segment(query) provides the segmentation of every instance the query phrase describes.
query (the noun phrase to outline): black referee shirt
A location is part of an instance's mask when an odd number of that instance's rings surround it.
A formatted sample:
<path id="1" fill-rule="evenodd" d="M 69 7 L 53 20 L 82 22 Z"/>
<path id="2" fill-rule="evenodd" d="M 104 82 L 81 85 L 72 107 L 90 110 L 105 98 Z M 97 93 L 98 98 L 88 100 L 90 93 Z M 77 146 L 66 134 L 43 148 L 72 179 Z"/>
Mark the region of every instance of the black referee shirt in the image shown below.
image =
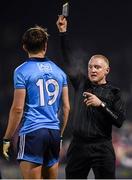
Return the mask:
<path id="1" fill-rule="evenodd" d="M 117 127 L 121 127 L 122 124 L 126 117 L 125 116 L 125 111 L 124 104 L 121 98 L 120 90 L 109 83 L 107 82 L 106 84 L 100 85 L 95 85 L 93 84 L 89 81 L 87 76 L 86 76 L 81 72 L 77 71 L 75 64 L 72 62 L 76 61 L 73 58 L 71 49 L 70 49 L 68 40 L 67 33 L 60 33 L 61 46 L 61 50 L 63 55 L 64 63 L 63 67 L 67 74 L 68 74 L 75 91 L 75 95 L 72 125 L 73 125 L 73 134 L 78 137 L 81 137 L 87 140 L 96 139 L 111 139 L 112 129 L 112 125 L 115 125 Z M 95 94 L 99 99 L 103 101 L 106 105 L 105 107 L 100 106 L 100 107 L 87 106 L 84 102 L 83 92 L 85 92 L 86 91 Z"/>

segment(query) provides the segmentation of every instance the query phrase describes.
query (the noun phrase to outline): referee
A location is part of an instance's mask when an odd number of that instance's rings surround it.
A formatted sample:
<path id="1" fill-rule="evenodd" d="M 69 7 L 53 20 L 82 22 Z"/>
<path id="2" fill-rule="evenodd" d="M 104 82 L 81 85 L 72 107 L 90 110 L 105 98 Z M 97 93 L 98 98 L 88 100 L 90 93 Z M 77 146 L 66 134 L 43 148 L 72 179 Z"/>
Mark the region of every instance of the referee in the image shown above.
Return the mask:
<path id="1" fill-rule="evenodd" d="M 69 46 L 67 35 L 67 20 L 63 16 L 59 16 L 57 23 L 58 28 L 60 33 L 61 46 L 61 50 L 63 55 L 64 63 L 64 68 L 70 79 L 73 86 L 75 90 L 74 115 L 72 122 L 73 128 L 73 138 L 69 147 L 67 154 L 66 177 L 68 179 L 86 179 L 88 175 L 91 167 L 93 171 L 96 179 L 115 179 L 115 161 L 116 161 L 114 149 L 112 143 L 112 127 L 113 125 L 119 128 L 122 126 L 124 120 L 126 119 L 125 114 L 124 103 L 122 102 L 120 89 L 114 86 L 105 79 L 109 73 L 110 69 L 109 64 L 109 60 L 103 55 L 98 54 L 91 57 L 88 63 L 88 75 L 86 76 L 77 70 L 75 64 L 73 64 L 73 58 L 71 50 Z"/>

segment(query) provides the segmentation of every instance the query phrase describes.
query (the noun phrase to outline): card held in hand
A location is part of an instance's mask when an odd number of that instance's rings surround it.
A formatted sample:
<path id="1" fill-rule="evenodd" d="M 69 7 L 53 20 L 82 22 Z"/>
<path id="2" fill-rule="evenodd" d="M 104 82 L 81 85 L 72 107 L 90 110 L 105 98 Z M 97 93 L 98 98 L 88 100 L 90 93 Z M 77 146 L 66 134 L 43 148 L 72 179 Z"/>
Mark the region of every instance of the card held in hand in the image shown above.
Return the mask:
<path id="1" fill-rule="evenodd" d="M 62 14 L 64 17 L 68 17 L 69 13 L 69 3 L 68 2 L 64 4 L 63 5 L 62 10 Z"/>

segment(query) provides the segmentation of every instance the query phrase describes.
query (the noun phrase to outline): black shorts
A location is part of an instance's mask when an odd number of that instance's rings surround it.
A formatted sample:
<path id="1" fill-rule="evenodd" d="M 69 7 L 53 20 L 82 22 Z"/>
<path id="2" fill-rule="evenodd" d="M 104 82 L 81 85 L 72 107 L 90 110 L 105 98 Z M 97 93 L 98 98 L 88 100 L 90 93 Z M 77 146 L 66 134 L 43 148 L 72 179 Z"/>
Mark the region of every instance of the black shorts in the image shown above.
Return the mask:
<path id="1" fill-rule="evenodd" d="M 19 139 L 18 155 L 17 158 L 19 160 L 23 160 L 39 164 L 43 164 L 44 166 L 49 167 L 53 165 L 58 162 L 59 158 L 60 142 L 60 131 L 51 129 L 42 128 L 26 134 L 20 136 Z"/>

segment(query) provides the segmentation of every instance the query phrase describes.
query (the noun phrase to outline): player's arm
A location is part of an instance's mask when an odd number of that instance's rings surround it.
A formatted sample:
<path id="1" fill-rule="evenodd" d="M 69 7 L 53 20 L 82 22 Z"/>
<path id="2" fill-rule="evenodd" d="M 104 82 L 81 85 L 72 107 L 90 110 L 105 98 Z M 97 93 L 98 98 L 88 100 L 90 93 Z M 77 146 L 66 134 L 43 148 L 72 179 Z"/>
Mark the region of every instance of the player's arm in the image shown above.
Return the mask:
<path id="1" fill-rule="evenodd" d="M 64 131 L 67 124 L 68 116 L 69 116 L 70 106 L 69 99 L 68 88 L 66 85 L 64 88 L 63 86 L 62 97 L 62 105 L 63 117 L 63 121 L 61 131 L 61 136 L 63 136 Z"/>
<path id="2" fill-rule="evenodd" d="M 6 132 L 4 138 L 7 139 L 11 139 L 20 122 L 23 114 L 23 110 L 25 101 L 26 90 L 24 89 L 15 89 L 14 92 L 14 96 L 12 105 L 10 110 L 8 124 Z"/>
<path id="3" fill-rule="evenodd" d="M 5 133 L 5 135 L 3 139 L 3 153 L 6 158 L 8 158 L 8 148 L 10 148 L 6 145 L 9 145 L 10 140 L 14 134 L 17 128 L 20 123 L 23 113 L 24 105 L 25 101 L 26 91 L 25 89 L 15 89 L 14 92 L 14 96 L 12 105 L 10 110 L 8 122 L 7 129 Z"/>

